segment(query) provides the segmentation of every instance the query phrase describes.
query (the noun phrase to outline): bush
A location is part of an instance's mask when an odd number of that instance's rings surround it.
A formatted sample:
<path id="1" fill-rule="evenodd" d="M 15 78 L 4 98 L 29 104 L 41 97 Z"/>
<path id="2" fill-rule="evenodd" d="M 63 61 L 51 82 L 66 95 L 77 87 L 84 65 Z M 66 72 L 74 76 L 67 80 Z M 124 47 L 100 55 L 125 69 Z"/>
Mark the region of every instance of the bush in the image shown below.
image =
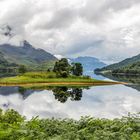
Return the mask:
<path id="1" fill-rule="evenodd" d="M 109 120 L 107 119 L 97 119 L 90 117 L 83 117 L 79 120 L 77 121 L 70 119 L 44 119 L 34 118 L 29 121 L 25 120 L 25 118 L 18 114 L 16 111 L 12 110 L 7 110 L 6 112 L 2 112 L 2 110 L 0 110 L 0 139 L 3 140 L 31 140 L 35 139 L 40 140 L 48 140 L 52 139 L 61 140 L 139 140 L 140 138 L 140 114 L 128 115 L 127 117 L 123 117 L 120 119 Z"/>

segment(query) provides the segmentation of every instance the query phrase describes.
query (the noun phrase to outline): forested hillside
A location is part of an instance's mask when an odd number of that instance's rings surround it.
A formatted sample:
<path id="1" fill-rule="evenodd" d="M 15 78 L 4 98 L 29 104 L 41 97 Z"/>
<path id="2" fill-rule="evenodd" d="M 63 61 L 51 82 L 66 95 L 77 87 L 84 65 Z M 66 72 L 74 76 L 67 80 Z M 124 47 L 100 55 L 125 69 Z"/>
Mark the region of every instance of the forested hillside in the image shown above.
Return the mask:
<path id="1" fill-rule="evenodd" d="M 101 69 L 96 69 L 95 72 L 98 73 L 102 73 L 107 72 L 125 74 L 140 74 L 140 54 L 131 58 L 126 59 L 118 63 L 113 64 L 106 67 L 104 67 Z"/>

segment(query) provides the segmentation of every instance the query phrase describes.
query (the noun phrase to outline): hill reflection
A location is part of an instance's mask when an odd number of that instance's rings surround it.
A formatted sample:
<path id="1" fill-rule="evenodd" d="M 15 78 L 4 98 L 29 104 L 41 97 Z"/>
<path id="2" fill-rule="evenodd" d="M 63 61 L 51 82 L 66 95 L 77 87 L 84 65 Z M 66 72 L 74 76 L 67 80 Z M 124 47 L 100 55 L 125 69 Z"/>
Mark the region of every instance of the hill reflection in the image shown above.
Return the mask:
<path id="1" fill-rule="evenodd" d="M 130 75 L 132 76 L 126 75 L 119 75 L 113 74 L 115 75 L 109 74 L 106 74 L 102 75 L 112 80 L 116 81 L 125 82 L 129 84 L 125 86 L 127 86 L 137 90 L 138 91 L 140 91 L 140 76 L 134 76 Z"/>

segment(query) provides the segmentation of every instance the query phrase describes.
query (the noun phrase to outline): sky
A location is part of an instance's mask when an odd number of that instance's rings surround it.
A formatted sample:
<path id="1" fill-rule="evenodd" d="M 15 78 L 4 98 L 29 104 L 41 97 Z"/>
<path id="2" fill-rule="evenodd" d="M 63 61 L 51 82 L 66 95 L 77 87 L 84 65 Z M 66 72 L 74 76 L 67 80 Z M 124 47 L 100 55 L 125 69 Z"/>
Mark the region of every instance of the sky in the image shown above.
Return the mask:
<path id="1" fill-rule="evenodd" d="M 117 62 L 129 57 L 136 55 L 140 53 L 140 0 L 74 0 L 0 0 L 0 44 L 9 43 L 18 46 L 22 40 L 26 40 L 30 42 L 33 46 L 37 48 L 41 48 L 55 55 L 60 56 L 68 57 L 89 56 L 96 57 L 103 61 L 107 63 L 112 63 Z M 8 25 L 11 29 L 6 29 Z"/>

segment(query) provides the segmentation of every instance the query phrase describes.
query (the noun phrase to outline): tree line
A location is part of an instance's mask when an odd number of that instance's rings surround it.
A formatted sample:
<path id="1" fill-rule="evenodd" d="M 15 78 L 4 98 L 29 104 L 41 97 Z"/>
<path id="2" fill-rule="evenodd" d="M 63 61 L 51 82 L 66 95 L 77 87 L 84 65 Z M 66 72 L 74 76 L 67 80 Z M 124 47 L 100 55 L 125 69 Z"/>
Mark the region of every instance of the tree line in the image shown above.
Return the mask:
<path id="1" fill-rule="evenodd" d="M 66 78 L 70 76 L 70 75 L 77 76 L 82 76 L 83 74 L 83 67 L 81 63 L 72 63 L 70 64 L 66 58 L 61 58 L 63 59 L 56 61 L 58 62 L 55 62 L 54 68 L 52 70 L 50 69 L 47 70 L 47 72 L 51 72 L 52 71 L 56 73 L 57 77 Z M 23 74 L 28 71 L 27 67 L 24 65 L 19 65 L 18 69 L 18 73 L 21 74 Z"/>

